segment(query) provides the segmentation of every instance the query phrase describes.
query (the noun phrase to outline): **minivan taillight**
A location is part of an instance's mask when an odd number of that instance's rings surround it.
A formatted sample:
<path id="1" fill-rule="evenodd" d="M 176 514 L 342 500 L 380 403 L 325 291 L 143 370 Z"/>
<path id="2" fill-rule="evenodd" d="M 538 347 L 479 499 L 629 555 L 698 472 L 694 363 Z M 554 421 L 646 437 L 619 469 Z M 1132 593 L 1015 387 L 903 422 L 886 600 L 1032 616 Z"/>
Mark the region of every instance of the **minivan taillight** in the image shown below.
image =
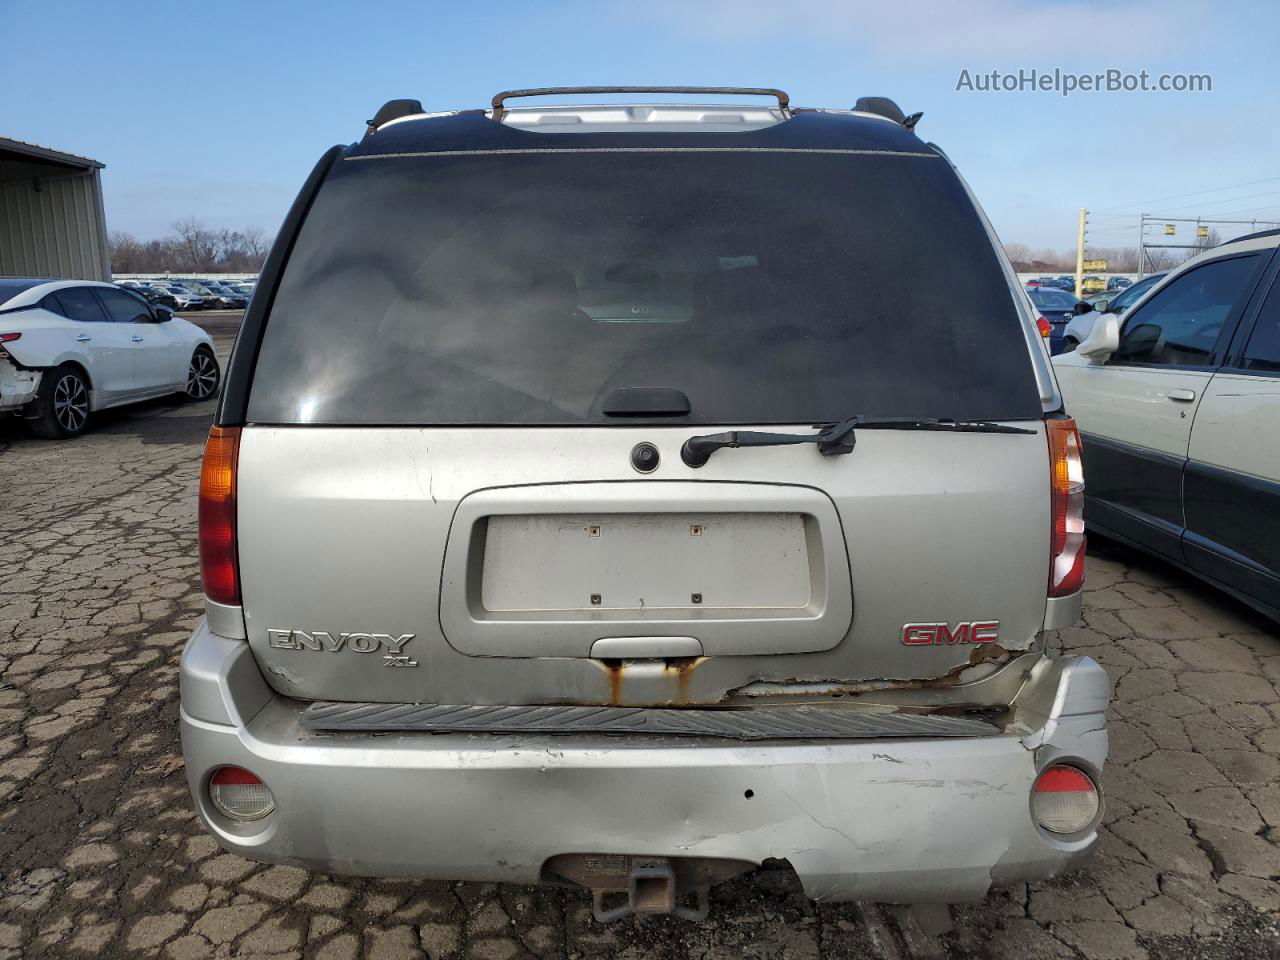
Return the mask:
<path id="1" fill-rule="evenodd" d="M 240 428 L 213 426 L 210 431 L 204 453 L 201 473 L 199 499 L 199 550 L 201 575 L 205 597 L 219 604 L 239 605 L 240 601 L 236 538 L 236 473 Z"/>
<path id="2" fill-rule="evenodd" d="M 1083 586 L 1086 543 L 1083 512 L 1084 502 L 1084 482 L 1079 433 L 1073 418 L 1046 420 L 1049 448 L 1051 475 L 1051 546 L 1048 597 L 1060 597 L 1075 593 Z"/>

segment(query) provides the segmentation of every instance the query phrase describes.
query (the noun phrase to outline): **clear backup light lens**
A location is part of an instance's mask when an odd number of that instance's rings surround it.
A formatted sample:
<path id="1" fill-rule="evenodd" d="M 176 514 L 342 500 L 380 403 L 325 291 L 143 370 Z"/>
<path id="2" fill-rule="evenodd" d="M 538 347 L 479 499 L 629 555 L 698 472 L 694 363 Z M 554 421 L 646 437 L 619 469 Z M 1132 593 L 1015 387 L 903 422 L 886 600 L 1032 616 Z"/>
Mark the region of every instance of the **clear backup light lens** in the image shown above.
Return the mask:
<path id="1" fill-rule="evenodd" d="M 1033 788 L 1032 803 L 1033 816 L 1040 825 L 1051 832 L 1064 835 L 1077 833 L 1091 825 L 1098 814 L 1100 802 L 1096 786 L 1088 776 L 1077 768 L 1065 765 L 1055 765 L 1044 770 L 1037 779 Z"/>
<path id="2" fill-rule="evenodd" d="M 274 808 L 274 799 L 269 789 L 259 778 L 244 769 L 236 767 L 222 767 L 216 771 L 210 781 L 209 796 L 216 809 L 229 818 L 239 821 L 252 821 L 267 816 Z"/>

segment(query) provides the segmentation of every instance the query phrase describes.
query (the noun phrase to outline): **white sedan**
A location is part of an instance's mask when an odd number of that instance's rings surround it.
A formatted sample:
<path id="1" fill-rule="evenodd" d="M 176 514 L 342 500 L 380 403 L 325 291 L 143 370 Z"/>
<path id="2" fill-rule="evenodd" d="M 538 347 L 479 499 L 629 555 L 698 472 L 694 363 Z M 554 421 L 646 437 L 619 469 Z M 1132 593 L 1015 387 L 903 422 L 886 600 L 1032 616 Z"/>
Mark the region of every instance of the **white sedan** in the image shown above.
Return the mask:
<path id="1" fill-rule="evenodd" d="M 215 396 L 221 378 L 210 337 L 202 329 L 120 287 L 103 282 L 0 278 L 0 411 L 21 415 L 37 435 L 54 440 L 82 434 L 95 410 L 177 393 L 195 402 Z"/>

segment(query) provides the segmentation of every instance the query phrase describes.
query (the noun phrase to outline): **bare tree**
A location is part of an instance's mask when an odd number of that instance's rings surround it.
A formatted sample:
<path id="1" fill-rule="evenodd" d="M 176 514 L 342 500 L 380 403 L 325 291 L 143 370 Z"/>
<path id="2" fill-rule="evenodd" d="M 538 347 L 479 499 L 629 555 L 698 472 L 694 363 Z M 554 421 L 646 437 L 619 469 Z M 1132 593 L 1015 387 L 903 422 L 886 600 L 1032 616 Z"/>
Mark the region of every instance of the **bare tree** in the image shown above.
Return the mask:
<path id="1" fill-rule="evenodd" d="M 261 270 L 269 249 L 266 233 L 259 227 L 249 226 L 239 230 L 208 228 L 196 218 L 190 217 L 173 224 L 174 234 L 170 237 L 140 241 L 130 234 L 123 232 L 112 233 L 109 239 L 113 273 L 212 272 L 254 273 Z"/>
<path id="2" fill-rule="evenodd" d="M 1122 247 L 1090 247 L 1089 252 L 1089 258 L 1104 259 L 1108 263 L 1106 272 L 1115 273 L 1129 273 L 1136 272 L 1138 268 L 1136 248 Z"/>
<path id="3" fill-rule="evenodd" d="M 1030 247 L 1026 244 L 1018 242 L 1004 243 L 1004 248 L 1007 256 L 1016 270 L 1021 271 L 1028 269 L 1025 265 L 1031 261 L 1032 257 Z"/>
<path id="4" fill-rule="evenodd" d="M 1175 251 L 1166 249 L 1147 247 L 1145 253 L 1145 272 L 1150 273 L 1167 271 L 1186 259 L 1184 251 Z"/>
<path id="5" fill-rule="evenodd" d="M 114 273 L 129 273 L 143 269 L 144 253 L 143 245 L 139 243 L 133 235 L 122 231 L 112 231 L 109 236 L 109 244 L 111 260 L 111 268 Z"/>
<path id="6" fill-rule="evenodd" d="M 1204 237 L 1197 236 L 1195 243 L 1195 248 L 1190 252 L 1190 256 L 1194 256 L 1220 245 L 1222 241 L 1218 229 L 1210 229 Z"/>
<path id="7" fill-rule="evenodd" d="M 242 232 L 246 253 L 255 263 L 254 269 L 259 269 L 269 251 L 270 243 L 264 230 L 259 227 L 250 226 L 245 228 Z"/>
<path id="8" fill-rule="evenodd" d="M 219 250 L 218 237 L 193 216 L 176 222 L 172 225 L 176 235 L 176 252 L 180 269 L 196 272 L 211 272 L 217 263 Z"/>

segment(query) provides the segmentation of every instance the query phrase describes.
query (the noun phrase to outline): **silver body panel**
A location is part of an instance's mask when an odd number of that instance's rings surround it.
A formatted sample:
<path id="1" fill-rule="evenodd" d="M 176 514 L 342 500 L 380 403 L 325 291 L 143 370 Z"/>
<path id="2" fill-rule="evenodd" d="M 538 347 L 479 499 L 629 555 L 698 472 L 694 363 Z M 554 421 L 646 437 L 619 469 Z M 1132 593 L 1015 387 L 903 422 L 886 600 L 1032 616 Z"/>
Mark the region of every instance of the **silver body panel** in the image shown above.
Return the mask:
<path id="1" fill-rule="evenodd" d="M 1047 761 L 1067 754 L 1096 772 L 1106 755 L 1106 676 L 1089 659 L 1037 660 L 1021 677 L 1013 718 L 1002 735 L 955 739 L 740 742 L 655 736 L 454 734 L 312 734 L 299 724 L 303 705 L 272 695 L 246 644 L 216 636 L 200 625 L 182 660 L 182 736 L 189 784 L 204 822 L 225 848 L 249 857 L 345 873 L 528 883 L 540 880 L 545 860 L 562 853 L 628 853 L 653 856 L 724 857 L 758 863 L 771 856 L 788 858 L 809 896 L 821 900 L 862 899 L 908 902 L 950 902 L 981 898 L 992 885 L 1053 876 L 1087 853 L 1098 839 L 1095 830 L 1067 839 L 1051 837 L 1033 825 L 1027 803 L 1031 782 Z M 277 812 L 261 821 L 235 825 L 211 809 L 205 786 L 215 768 L 230 762 L 254 770 L 275 793 Z"/>
<path id="2" fill-rule="evenodd" d="M 998 647 L 1013 652 L 1040 648 L 1045 617 L 1049 530 L 1047 442 L 1037 421 L 1032 435 L 958 434 L 863 430 L 849 456 L 822 457 L 809 446 L 723 450 L 698 471 L 683 465 L 677 453 L 689 427 L 535 428 L 245 428 L 240 445 L 238 516 L 240 565 L 247 639 L 274 690 L 290 697 L 378 702 L 671 704 L 718 702 L 742 685 L 768 679 L 844 682 L 940 678 L 969 664 L 980 648 L 968 644 L 909 646 L 901 642 L 904 623 L 999 621 Z M 606 524 L 610 512 L 705 513 L 726 510 L 725 490 L 737 491 L 728 512 L 741 512 L 744 504 L 814 517 L 826 559 L 826 597 L 794 620 L 726 622 L 712 611 L 647 612 L 642 622 L 628 610 L 553 615 L 554 627 L 521 613 L 513 623 L 494 611 L 477 620 L 465 578 L 478 587 L 481 571 L 467 565 L 457 530 L 470 530 L 483 512 L 560 514 L 572 506 Z M 613 671 L 590 656 L 591 642 L 602 637 L 689 636 L 728 655 L 700 657 L 681 671 L 634 660 Z M 388 670 L 382 655 L 271 646 L 269 630 L 413 634 L 403 649 L 419 666 Z M 663 460 L 655 472 L 641 477 L 629 464 L 630 449 L 642 439 L 656 444 Z M 846 625 L 835 637 L 799 634 L 825 618 Z M 662 550 L 648 555 L 656 579 L 668 567 Z M 690 588 L 677 568 L 669 590 Z M 742 558 L 767 567 L 777 555 Z M 491 497 L 496 506 L 471 511 Z M 811 556 L 811 572 L 825 564 Z"/>

